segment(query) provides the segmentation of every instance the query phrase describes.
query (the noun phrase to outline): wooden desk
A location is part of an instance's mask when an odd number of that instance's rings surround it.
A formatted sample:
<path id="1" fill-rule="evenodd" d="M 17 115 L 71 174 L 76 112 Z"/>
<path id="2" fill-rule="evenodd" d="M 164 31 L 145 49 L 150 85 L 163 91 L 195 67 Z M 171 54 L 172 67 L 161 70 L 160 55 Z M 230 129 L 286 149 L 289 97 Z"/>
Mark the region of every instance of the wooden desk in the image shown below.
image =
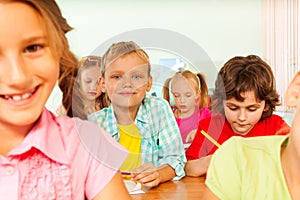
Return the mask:
<path id="1" fill-rule="evenodd" d="M 171 181 L 163 183 L 156 187 L 148 190 L 143 194 L 137 194 L 131 195 L 132 199 L 135 200 L 147 200 L 152 199 L 150 200 L 166 199 L 175 200 L 180 199 L 178 200 L 185 199 L 200 199 L 206 186 L 205 185 L 204 180 L 205 182 L 205 177 L 184 177 L 182 180 L 178 181 Z"/>

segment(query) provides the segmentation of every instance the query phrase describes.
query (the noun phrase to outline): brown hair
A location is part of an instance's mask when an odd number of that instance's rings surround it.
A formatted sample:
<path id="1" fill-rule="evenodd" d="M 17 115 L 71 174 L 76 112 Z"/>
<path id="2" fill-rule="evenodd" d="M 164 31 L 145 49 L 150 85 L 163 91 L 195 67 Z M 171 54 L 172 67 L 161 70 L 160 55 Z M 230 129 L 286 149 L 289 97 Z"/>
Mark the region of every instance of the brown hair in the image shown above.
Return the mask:
<path id="1" fill-rule="evenodd" d="M 109 99 L 107 94 L 102 92 L 100 95 L 95 98 L 95 110 L 97 111 L 101 110 L 101 109 L 109 106 L 110 104 L 110 99 Z"/>
<path id="2" fill-rule="evenodd" d="M 72 107 L 72 97 L 73 87 L 77 73 L 78 62 L 76 57 L 70 50 L 68 41 L 65 35 L 68 31 L 72 30 L 72 27 L 68 24 L 66 20 L 63 16 L 58 6 L 54 0 L 5 0 L 5 2 L 19 2 L 24 3 L 34 8 L 39 14 L 44 22 L 45 30 L 46 30 L 49 42 L 49 45 L 53 55 L 60 60 L 60 71 L 59 75 L 58 84 L 63 94 L 62 103 L 65 109 L 68 116 L 73 116 Z"/>
<path id="3" fill-rule="evenodd" d="M 215 82 L 215 88 L 212 97 L 212 112 L 220 112 L 224 114 L 223 101 L 232 98 L 234 98 L 239 101 L 244 101 L 244 99 L 241 95 L 248 91 L 254 91 L 257 100 L 264 100 L 266 104 L 265 109 L 260 120 L 264 119 L 271 116 L 276 106 L 280 105 L 279 100 L 279 95 L 276 90 L 274 76 L 271 67 L 259 57 L 255 55 L 250 55 L 245 57 L 239 56 L 234 57 L 227 61 L 224 65 L 220 70 L 218 74 L 217 78 Z"/>
<path id="4" fill-rule="evenodd" d="M 79 62 L 79 64 L 78 75 L 77 75 L 73 91 L 73 103 L 72 105 L 73 115 L 82 119 L 87 119 L 87 115 L 84 104 L 82 91 L 81 88 L 81 75 L 83 71 L 91 67 L 95 67 L 95 66 L 99 68 L 99 72 L 100 74 L 101 64 L 101 60 L 102 60 L 100 56 L 88 55 L 90 56 L 83 57 Z M 100 95 L 96 96 L 95 101 L 94 107 L 95 111 L 99 110 L 99 107 L 108 107 L 109 103 L 109 101 L 106 96 L 106 93 L 101 93 Z"/>
<path id="5" fill-rule="evenodd" d="M 80 82 L 82 74 L 83 71 L 91 67 L 95 67 L 99 68 L 99 73 L 100 75 L 101 63 L 101 58 L 100 56 L 96 56 L 91 55 L 84 57 L 80 59 L 79 63 L 79 67 L 77 75 L 74 89 L 79 89 L 81 88 L 81 84 Z"/>
<path id="6" fill-rule="evenodd" d="M 188 70 L 182 70 L 184 71 L 179 71 L 177 72 L 171 77 L 167 79 L 166 78 L 162 91 L 164 100 L 165 98 L 170 104 L 170 89 L 172 82 L 173 81 L 178 77 L 182 77 L 186 79 L 193 87 L 195 92 L 197 93 L 198 92 L 200 93 L 200 97 L 198 101 L 199 106 L 199 110 L 200 112 L 202 108 L 208 105 L 208 87 L 204 76 L 202 73 L 198 73 L 194 74 L 194 73 Z"/>
<path id="7" fill-rule="evenodd" d="M 104 77 L 105 70 L 117 59 L 125 55 L 131 54 L 132 53 L 136 53 L 140 58 L 146 62 L 149 67 L 149 76 L 150 74 L 150 63 L 148 54 L 142 49 L 134 42 L 133 41 L 125 42 L 122 41 L 122 42 L 115 43 L 111 45 L 107 51 L 105 53 L 102 58 L 102 64 L 101 75 Z"/>
<path id="8" fill-rule="evenodd" d="M 56 2 L 57 1 L 51 0 L 35 0 L 40 6 L 44 8 L 47 13 L 48 11 L 50 15 L 53 14 L 56 18 L 57 21 L 64 33 L 66 33 L 74 29 L 72 27 L 68 24 L 66 19 L 63 17 L 61 12 Z"/>

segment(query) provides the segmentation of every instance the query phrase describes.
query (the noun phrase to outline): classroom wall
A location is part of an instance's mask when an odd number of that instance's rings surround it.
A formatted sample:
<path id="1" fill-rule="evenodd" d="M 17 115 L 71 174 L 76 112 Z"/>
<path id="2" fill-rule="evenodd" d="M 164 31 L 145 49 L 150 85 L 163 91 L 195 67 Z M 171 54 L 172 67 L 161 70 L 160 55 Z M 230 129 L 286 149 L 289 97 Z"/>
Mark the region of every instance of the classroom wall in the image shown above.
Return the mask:
<path id="1" fill-rule="evenodd" d="M 196 60 L 195 65 L 200 65 L 207 68 L 209 87 L 213 87 L 215 74 L 225 61 L 236 55 L 243 55 L 254 54 L 261 55 L 261 4 L 260 0 L 181 0 L 153 0 L 149 1 L 127 0 L 56 0 L 68 21 L 75 29 L 66 36 L 69 38 L 71 48 L 76 55 L 80 57 L 88 55 L 107 41 L 114 41 L 124 34 L 146 29 L 171 31 L 176 35 L 180 35 L 196 45 L 190 48 L 191 55 L 197 49 L 201 49 L 201 54 L 208 60 L 206 64 Z M 160 57 L 172 57 L 172 51 L 165 52 L 155 48 L 151 50 L 150 59 L 152 63 L 157 64 Z M 55 89 L 47 105 L 51 110 L 55 107 L 60 97 L 59 90 Z M 145 34 L 142 42 L 147 38 L 155 38 L 159 44 L 168 39 L 155 34 L 153 35 Z M 172 47 L 179 41 L 175 41 L 171 44 Z M 186 50 L 190 47 L 183 45 Z M 175 56 L 180 56 L 175 51 Z M 122 37 L 127 39 L 134 36 L 128 37 Z"/>

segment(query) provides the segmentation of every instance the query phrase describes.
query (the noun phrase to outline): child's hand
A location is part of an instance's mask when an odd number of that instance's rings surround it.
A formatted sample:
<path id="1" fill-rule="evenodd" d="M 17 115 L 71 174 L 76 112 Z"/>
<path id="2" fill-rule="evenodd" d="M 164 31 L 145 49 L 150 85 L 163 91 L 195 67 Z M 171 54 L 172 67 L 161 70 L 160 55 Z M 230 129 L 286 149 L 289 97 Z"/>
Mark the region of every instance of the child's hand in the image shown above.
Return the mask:
<path id="1" fill-rule="evenodd" d="M 292 108 L 296 108 L 294 112 L 293 120 L 291 128 L 291 133 L 289 134 L 293 134 L 293 132 L 295 136 L 300 130 L 299 124 L 300 120 L 300 72 L 299 70 L 293 79 L 290 83 L 287 89 L 285 96 L 286 101 L 287 105 L 288 106 Z"/>
<path id="2" fill-rule="evenodd" d="M 161 181 L 161 177 L 157 167 L 153 164 L 154 163 L 149 162 L 147 163 L 146 163 L 132 171 L 132 173 L 131 177 L 133 181 L 140 182 L 143 186 L 152 187 L 157 186 Z"/>
<path id="3" fill-rule="evenodd" d="M 186 143 L 190 143 L 194 140 L 197 130 L 198 129 L 195 129 L 191 131 L 187 136 L 185 141 Z"/>

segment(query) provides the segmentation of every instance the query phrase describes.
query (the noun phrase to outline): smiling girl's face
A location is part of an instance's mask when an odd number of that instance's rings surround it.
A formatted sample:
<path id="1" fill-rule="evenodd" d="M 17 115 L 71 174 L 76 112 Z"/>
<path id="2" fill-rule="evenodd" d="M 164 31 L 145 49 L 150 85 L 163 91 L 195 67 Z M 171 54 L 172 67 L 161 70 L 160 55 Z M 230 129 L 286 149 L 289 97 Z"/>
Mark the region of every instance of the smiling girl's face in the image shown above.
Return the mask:
<path id="1" fill-rule="evenodd" d="M 49 45 L 49 36 L 46 30 L 45 22 L 35 9 L 24 3 L 13 2 L 11 3 L 0 3 L 0 25 L 1 29 L 0 34 L 0 129 L 11 129 L 14 127 L 22 127 L 27 126 L 29 129 L 39 117 L 50 94 L 59 76 L 59 58 L 54 56 Z"/>
<path id="2" fill-rule="evenodd" d="M 254 91 L 250 91 L 242 94 L 242 98 L 243 96 L 245 98 L 243 102 L 239 101 L 238 101 L 234 98 L 229 99 L 224 101 L 223 104 L 224 104 L 224 108 L 225 116 L 231 127 L 234 132 L 239 135 L 247 135 L 255 125 L 261 118 L 263 112 L 265 108 L 265 101 L 259 101 L 256 99 Z"/>

